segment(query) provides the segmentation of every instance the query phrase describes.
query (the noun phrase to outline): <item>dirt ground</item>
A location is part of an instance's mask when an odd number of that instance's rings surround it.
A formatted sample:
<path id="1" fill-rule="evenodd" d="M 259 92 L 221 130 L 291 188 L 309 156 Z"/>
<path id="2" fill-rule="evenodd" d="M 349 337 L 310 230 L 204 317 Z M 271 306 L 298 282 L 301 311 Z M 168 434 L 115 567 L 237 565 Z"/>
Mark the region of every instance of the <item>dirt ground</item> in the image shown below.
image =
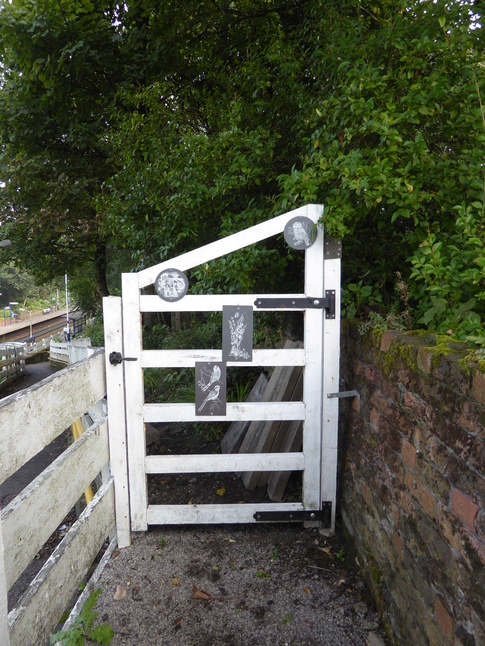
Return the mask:
<path id="1" fill-rule="evenodd" d="M 204 646 L 269 645 L 360 645 L 381 646 L 388 643 L 368 590 L 360 574 L 355 559 L 347 552 L 339 533 L 328 539 L 316 529 L 306 529 L 300 524 L 267 524 L 159 527 L 136 537 L 130 547 L 116 552 L 104 571 L 99 584 L 103 591 L 98 599 L 98 623 L 109 623 L 115 631 L 113 646 L 154 646 L 175 644 Z M 264 487 L 248 493 L 237 474 L 199 474 L 195 475 L 159 476 L 149 478 L 149 501 L 153 503 L 184 504 L 268 501 Z M 149 453 L 202 453 L 216 450 L 220 438 L 213 430 L 209 436 L 194 428 L 157 426 L 157 436 L 149 448 Z M 291 477 L 285 496 L 286 500 L 296 500 L 301 494 L 299 477 Z"/>
<path id="2" fill-rule="evenodd" d="M 320 535 L 318 530 L 286 525 L 169 527 L 155 529 L 135 539 L 131 547 L 116 553 L 104 571 L 99 585 L 103 591 L 98 600 L 98 623 L 109 623 L 115 631 L 113 646 L 155 646 L 170 644 L 209 646 L 264 645 L 358 645 L 379 646 L 388 643 L 367 589 L 355 565 L 342 548 L 338 538 L 328 539 Z"/>

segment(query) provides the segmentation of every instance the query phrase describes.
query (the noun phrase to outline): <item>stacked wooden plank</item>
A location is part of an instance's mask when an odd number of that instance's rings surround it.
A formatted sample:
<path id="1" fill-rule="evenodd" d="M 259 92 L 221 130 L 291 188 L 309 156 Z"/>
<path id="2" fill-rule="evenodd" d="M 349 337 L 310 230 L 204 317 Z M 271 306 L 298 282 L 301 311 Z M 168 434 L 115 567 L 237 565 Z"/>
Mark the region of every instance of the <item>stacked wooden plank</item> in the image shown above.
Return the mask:
<path id="1" fill-rule="evenodd" d="M 222 452 L 257 453 L 295 452 L 302 450 L 302 421 L 254 421 L 250 423 L 236 422 L 232 424 L 221 443 Z M 270 402 L 283 401 L 301 401 L 303 392 L 303 370 L 301 366 L 282 367 L 278 366 L 274 370 L 269 381 L 264 386 L 264 381 L 258 382 L 250 396 L 252 401 Z M 267 486 L 269 498 L 274 501 L 280 501 L 282 497 L 291 472 L 264 472 L 255 471 L 242 473 L 242 479 L 247 490 L 253 490 L 257 487 Z M 299 342 L 287 341 L 285 348 L 291 348 L 302 347 Z"/>

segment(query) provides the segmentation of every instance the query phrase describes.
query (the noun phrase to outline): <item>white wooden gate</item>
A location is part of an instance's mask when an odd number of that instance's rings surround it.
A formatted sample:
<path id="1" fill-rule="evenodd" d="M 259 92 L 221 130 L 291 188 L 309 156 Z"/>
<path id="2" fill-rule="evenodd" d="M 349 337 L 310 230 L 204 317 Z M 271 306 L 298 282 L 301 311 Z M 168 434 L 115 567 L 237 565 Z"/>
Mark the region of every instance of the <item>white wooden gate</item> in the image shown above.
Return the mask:
<path id="1" fill-rule="evenodd" d="M 307 217 L 315 224 L 323 214 L 323 206 L 307 205 L 137 273 L 122 274 L 122 298 L 110 297 L 104 299 L 105 348 L 114 361 L 107 364 L 107 372 L 111 465 L 115 481 L 118 536 L 120 547 L 130 543 L 130 531 L 146 531 L 149 524 L 248 523 L 264 520 L 298 520 L 322 526 L 322 510 L 328 519 L 323 526 L 333 533 L 335 520 L 337 456 L 340 325 L 340 255 L 338 243 L 330 237 L 325 241 L 322 227 L 318 225 L 316 241 L 305 250 L 304 294 L 253 294 L 187 295 L 175 302 L 168 302 L 156 295 L 142 295 L 140 290 L 154 283 L 162 270 L 174 268 L 182 272 L 283 232 L 286 224 L 296 217 Z M 222 361 L 222 350 L 145 350 L 142 345 L 141 312 L 169 312 L 222 311 L 223 305 L 255 306 L 254 315 L 259 311 L 281 311 L 282 300 L 293 310 L 304 311 L 304 349 L 254 349 L 250 366 L 304 366 L 303 401 L 264 403 L 228 403 L 225 417 L 197 417 L 194 403 L 144 404 L 143 370 L 150 367 L 171 368 L 195 367 L 195 361 Z M 249 420 L 303 420 L 303 450 L 291 453 L 186 455 L 146 455 L 144 422 L 200 422 L 205 420 L 216 421 Z M 147 474 L 271 471 L 295 471 L 302 471 L 302 501 L 289 503 L 192 505 L 149 505 L 147 499 Z M 265 306 L 256 307 L 258 299 Z M 228 366 L 241 364 L 227 362 Z"/>

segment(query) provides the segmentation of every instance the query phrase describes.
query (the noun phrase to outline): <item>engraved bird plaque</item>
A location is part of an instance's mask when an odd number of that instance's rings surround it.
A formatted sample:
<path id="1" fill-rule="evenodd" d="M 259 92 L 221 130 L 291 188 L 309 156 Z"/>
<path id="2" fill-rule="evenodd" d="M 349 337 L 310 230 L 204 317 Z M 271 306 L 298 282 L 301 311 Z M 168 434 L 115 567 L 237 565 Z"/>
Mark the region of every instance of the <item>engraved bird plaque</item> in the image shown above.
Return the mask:
<path id="1" fill-rule="evenodd" d="M 226 415 L 226 400 L 227 396 L 226 381 L 226 366 L 224 362 L 195 362 L 196 379 L 195 390 L 195 404 L 197 416 L 222 416 Z"/>
<path id="2" fill-rule="evenodd" d="M 299 250 L 303 250 L 311 246 L 315 242 L 317 235 L 317 229 L 315 223 L 307 217 L 296 217 L 289 220 L 284 229 L 284 238 L 288 245 L 293 248 Z"/>
<path id="3" fill-rule="evenodd" d="M 223 306 L 223 326 L 222 357 L 224 361 L 248 362 L 252 362 L 253 338 L 253 308 L 250 306 Z"/>

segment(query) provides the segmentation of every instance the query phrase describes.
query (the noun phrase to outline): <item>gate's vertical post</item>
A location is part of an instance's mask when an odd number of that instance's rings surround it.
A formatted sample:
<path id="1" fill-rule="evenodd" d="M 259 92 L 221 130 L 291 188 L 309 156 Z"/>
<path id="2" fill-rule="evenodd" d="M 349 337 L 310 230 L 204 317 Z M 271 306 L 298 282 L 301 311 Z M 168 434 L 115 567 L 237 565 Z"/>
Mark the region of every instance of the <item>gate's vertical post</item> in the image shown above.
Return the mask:
<path id="1" fill-rule="evenodd" d="M 8 593 L 6 581 L 5 570 L 4 555 L 3 538 L 1 524 L 1 519 L 0 521 L 0 636 L 2 636 L 2 640 L 1 642 L 2 646 L 10 646 L 10 642 L 8 622 L 8 600 L 7 593 Z"/>
<path id="2" fill-rule="evenodd" d="M 131 360 L 123 362 L 125 381 L 128 457 L 130 497 L 131 525 L 132 531 L 147 531 L 147 486 L 145 466 L 146 448 L 146 442 L 143 416 L 144 392 L 143 371 L 141 366 L 142 332 L 140 308 L 140 294 L 138 274 L 122 274 L 122 309 L 124 348 L 125 357 Z"/>
<path id="3" fill-rule="evenodd" d="M 323 309 L 306 309 L 304 316 L 304 332 L 305 362 L 303 400 L 305 404 L 305 417 L 303 435 L 303 449 L 305 464 L 303 475 L 303 504 L 305 509 L 320 509 L 321 503 L 320 479 L 321 457 L 322 379 Z M 305 296 L 310 297 L 323 297 L 323 229 L 319 227 L 317 237 L 313 245 L 305 251 Z M 309 205 L 307 216 L 316 223 L 322 214 L 322 207 L 314 205 Z"/>
<path id="4" fill-rule="evenodd" d="M 322 429 L 321 502 L 331 502 L 332 508 L 330 533 L 334 532 L 335 524 L 337 478 L 338 434 L 339 399 L 337 397 L 329 398 L 328 394 L 339 393 L 340 341 L 341 245 L 340 241 L 328 236 L 325 240 L 324 269 L 324 291 L 335 293 L 335 314 L 333 319 L 326 316 L 324 323 L 323 348 L 323 406 Z"/>
<path id="5" fill-rule="evenodd" d="M 108 408 L 108 433 L 110 460 L 110 471 L 114 478 L 115 488 L 115 511 L 118 546 L 121 548 L 129 546 L 131 541 L 128 475 L 126 426 L 125 405 L 125 396 L 122 365 L 112 365 L 109 359 L 111 352 L 119 352 L 123 354 L 122 320 L 121 309 L 121 297 L 110 296 L 103 298 L 103 318 L 104 322 L 106 379 Z"/>

